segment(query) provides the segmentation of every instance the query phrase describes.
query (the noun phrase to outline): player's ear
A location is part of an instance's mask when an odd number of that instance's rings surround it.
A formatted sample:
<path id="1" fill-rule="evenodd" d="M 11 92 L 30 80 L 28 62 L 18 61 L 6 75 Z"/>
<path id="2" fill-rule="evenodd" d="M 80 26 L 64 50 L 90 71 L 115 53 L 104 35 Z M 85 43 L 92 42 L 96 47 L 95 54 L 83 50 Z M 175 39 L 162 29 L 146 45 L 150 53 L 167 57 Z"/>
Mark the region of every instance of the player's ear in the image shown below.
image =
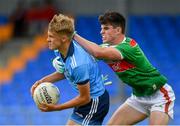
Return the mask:
<path id="1" fill-rule="evenodd" d="M 118 33 L 122 33 L 122 28 L 120 27 L 118 27 L 116 28 Z"/>
<path id="2" fill-rule="evenodd" d="M 66 42 L 68 39 L 67 35 L 63 34 L 61 38 L 63 42 Z"/>

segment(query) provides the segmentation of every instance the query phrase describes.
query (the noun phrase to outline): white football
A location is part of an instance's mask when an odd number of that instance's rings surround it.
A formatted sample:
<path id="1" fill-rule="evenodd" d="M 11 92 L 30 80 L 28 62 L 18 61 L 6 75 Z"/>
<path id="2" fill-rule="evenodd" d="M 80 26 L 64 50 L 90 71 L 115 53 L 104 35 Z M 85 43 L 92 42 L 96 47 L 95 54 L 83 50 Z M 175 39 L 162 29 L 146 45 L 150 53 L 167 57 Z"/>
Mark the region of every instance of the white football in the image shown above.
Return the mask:
<path id="1" fill-rule="evenodd" d="M 49 82 L 44 82 L 42 83 L 36 87 L 34 91 L 33 98 L 37 106 L 41 103 L 53 104 L 57 104 L 59 100 L 60 94 L 59 89 L 53 84 Z"/>

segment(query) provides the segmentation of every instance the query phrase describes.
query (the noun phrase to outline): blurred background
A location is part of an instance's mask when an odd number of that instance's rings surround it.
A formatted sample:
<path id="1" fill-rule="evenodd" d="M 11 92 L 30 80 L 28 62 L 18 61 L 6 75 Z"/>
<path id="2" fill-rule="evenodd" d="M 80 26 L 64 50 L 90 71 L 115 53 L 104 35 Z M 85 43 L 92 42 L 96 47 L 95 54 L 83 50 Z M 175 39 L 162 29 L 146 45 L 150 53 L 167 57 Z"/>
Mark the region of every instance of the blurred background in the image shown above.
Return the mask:
<path id="1" fill-rule="evenodd" d="M 174 120 L 170 121 L 170 125 L 175 125 L 180 124 L 180 104 L 179 100 L 180 96 L 178 93 L 180 90 L 180 81 L 179 77 L 180 67 L 180 15 L 180 0 L 1 0 L 0 3 L 0 125 L 62 125 L 66 123 L 72 111 L 71 109 L 55 112 L 43 113 L 38 110 L 34 103 L 30 93 L 30 88 L 35 81 L 48 74 L 54 71 L 54 69 L 51 64 L 51 61 L 54 57 L 53 52 L 47 49 L 46 42 L 46 31 L 49 20 L 50 21 L 54 14 L 61 13 L 66 14 L 75 18 L 75 24 L 77 32 L 84 37 L 101 45 L 100 26 L 98 19 L 98 15 L 110 10 L 117 11 L 123 14 L 127 19 L 127 35 L 137 40 L 150 61 L 158 70 L 168 78 L 168 82 L 174 89 L 176 96 L 176 100 L 174 110 Z M 100 60 L 99 64 L 104 75 L 108 74 L 113 84 L 106 87 L 111 96 L 111 104 L 110 111 L 106 117 L 103 124 L 107 124 L 106 123 L 112 114 L 124 101 L 131 94 L 131 89 L 121 82 L 107 65 Z M 72 98 L 76 95 L 66 80 L 57 83 L 61 93 L 60 101 L 58 102 L 62 103 Z M 137 124 L 138 125 L 148 125 L 148 119 Z"/>

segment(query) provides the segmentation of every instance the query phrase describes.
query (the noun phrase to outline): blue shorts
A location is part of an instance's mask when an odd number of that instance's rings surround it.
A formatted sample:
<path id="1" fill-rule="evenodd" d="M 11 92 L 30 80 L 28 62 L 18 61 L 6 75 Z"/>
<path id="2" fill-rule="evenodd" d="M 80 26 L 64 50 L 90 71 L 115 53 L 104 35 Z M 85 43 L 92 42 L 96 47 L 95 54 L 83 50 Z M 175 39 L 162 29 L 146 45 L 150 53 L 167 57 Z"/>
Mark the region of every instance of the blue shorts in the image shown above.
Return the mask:
<path id="1" fill-rule="evenodd" d="M 74 110 L 70 118 L 70 120 L 71 120 L 77 123 L 77 124 L 84 125 L 101 125 L 103 121 L 109 110 L 109 95 L 107 91 L 105 91 L 104 94 L 96 98 L 91 99 L 91 102 L 85 105 L 78 107 L 74 108 Z"/>

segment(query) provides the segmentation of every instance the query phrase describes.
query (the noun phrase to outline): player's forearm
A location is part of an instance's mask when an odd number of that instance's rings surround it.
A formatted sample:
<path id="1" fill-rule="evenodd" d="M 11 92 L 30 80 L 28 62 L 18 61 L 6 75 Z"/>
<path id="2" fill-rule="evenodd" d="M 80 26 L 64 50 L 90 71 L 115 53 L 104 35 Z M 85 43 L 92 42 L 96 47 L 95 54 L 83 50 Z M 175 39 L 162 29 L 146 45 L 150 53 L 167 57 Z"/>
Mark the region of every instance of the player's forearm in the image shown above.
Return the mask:
<path id="1" fill-rule="evenodd" d="M 76 35 L 75 33 L 74 38 L 82 47 L 88 51 L 91 55 L 96 56 L 98 52 L 98 50 L 101 50 L 101 47 L 93 42 L 90 41 L 84 38 L 77 34 Z"/>
<path id="2" fill-rule="evenodd" d="M 53 83 L 60 80 L 64 79 L 64 74 L 58 73 L 59 72 L 55 72 L 53 73 L 48 75 L 42 78 L 40 81 L 45 82 L 49 82 Z"/>
<path id="3" fill-rule="evenodd" d="M 58 110 L 62 110 L 66 109 L 80 106 L 84 105 L 90 102 L 91 98 L 90 100 L 90 97 L 82 97 L 78 96 L 73 99 L 63 104 L 58 105 L 56 108 L 57 112 Z"/>

